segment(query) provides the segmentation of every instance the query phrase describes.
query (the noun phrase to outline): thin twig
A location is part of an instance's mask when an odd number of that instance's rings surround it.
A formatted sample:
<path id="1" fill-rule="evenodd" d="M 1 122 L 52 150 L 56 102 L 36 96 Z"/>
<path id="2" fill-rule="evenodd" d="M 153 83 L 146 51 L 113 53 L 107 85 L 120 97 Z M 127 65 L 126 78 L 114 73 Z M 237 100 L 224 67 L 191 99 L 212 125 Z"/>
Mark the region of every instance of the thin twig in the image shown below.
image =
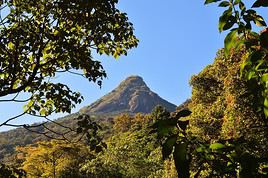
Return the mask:
<path id="1" fill-rule="evenodd" d="M 7 124 L 9 124 L 7 123 L 18 118 L 28 113 L 26 112 L 24 112 L 16 116 L 12 117 L 8 119 L 4 122 L 1 124 L 0 123 L 0 127 L 5 125 L 8 126 Z"/>

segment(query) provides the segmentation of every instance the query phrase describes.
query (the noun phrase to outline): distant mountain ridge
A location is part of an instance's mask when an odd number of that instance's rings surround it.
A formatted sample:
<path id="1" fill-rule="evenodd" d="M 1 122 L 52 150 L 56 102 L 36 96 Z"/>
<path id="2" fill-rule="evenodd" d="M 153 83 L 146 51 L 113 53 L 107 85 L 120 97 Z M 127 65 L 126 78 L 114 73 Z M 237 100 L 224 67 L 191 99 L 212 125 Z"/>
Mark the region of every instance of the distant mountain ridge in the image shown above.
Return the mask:
<path id="1" fill-rule="evenodd" d="M 137 76 L 131 76 L 121 82 L 119 86 L 109 93 L 90 105 L 83 108 L 78 112 L 58 119 L 55 121 L 61 124 L 72 128 L 76 125 L 77 121 L 75 118 L 82 114 L 87 114 L 92 115 L 95 120 L 100 122 L 104 121 L 110 122 L 113 117 L 119 114 L 126 113 L 132 114 L 139 113 L 150 113 L 155 106 L 160 105 L 164 106 L 168 110 L 172 112 L 176 110 L 176 106 L 161 98 L 155 93 L 150 90 L 141 77 Z M 34 143 L 38 141 L 49 140 L 43 135 L 37 134 L 26 130 L 22 128 L 18 128 L 13 130 L 2 132 L 0 132 L 0 162 L 9 162 L 9 159 L 13 158 L 12 155 L 15 151 L 15 146 L 23 146 Z M 51 122 L 46 126 L 59 133 L 64 133 L 66 130 L 58 125 Z M 40 132 L 48 131 L 43 127 L 37 127 L 33 130 Z"/>
<path id="2" fill-rule="evenodd" d="M 155 93 L 151 91 L 144 81 L 141 76 L 130 76 L 119 84 L 119 86 L 109 93 L 90 105 L 83 108 L 78 112 L 88 114 L 94 113 L 95 114 L 105 114 L 110 113 L 108 114 L 121 113 L 128 113 L 132 114 L 137 113 L 150 113 L 156 105 L 161 105 L 171 112 L 176 110 L 176 105 L 173 104 L 165 100 L 159 96 Z"/>

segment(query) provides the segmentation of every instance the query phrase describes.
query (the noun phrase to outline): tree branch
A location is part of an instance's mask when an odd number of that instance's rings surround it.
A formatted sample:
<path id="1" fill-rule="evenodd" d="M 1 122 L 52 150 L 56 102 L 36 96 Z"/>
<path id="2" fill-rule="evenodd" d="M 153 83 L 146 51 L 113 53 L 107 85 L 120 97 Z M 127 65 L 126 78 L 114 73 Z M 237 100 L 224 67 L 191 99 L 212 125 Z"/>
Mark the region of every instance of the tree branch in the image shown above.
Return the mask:
<path id="1" fill-rule="evenodd" d="M 19 92 L 23 90 L 33 82 L 35 78 L 40 67 L 40 62 L 42 54 L 43 49 L 45 48 L 50 41 L 49 39 L 45 44 L 42 45 L 43 41 L 43 35 L 42 31 L 44 30 L 40 25 L 40 33 L 42 34 L 40 39 L 39 44 L 41 44 L 36 57 L 36 65 L 31 73 L 31 74 L 26 82 L 17 88 L 13 89 L 14 88 L 10 88 L 7 90 L 3 90 L 5 91 L 0 92 L 0 97 Z"/>
<path id="2" fill-rule="evenodd" d="M 16 99 L 20 93 L 19 91 L 17 94 L 16 92 L 16 95 L 11 99 L 0 100 L 0 102 L 21 102 L 21 103 L 29 101 L 32 99 L 33 95 L 27 99 L 18 100 Z"/>
<path id="3" fill-rule="evenodd" d="M 16 116 L 12 117 L 8 119 L 4 122 L 1 124 L 0 123 L 0 127 L 5 126 L 9 126 L 11 125 L 7 123 L 18 118 L 28 113 L 26 112 L 24 112 Z"/>

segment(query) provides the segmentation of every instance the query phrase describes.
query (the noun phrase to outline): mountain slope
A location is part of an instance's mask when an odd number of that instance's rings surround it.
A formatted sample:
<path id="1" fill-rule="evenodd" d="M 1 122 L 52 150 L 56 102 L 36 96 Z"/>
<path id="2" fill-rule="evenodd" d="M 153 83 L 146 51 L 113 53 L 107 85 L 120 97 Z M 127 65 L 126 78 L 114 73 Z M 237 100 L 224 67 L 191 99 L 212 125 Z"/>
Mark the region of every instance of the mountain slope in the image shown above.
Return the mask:
<path id="1" fill-rule="evenodd" d="M 129 113 L 139 113 L 137 112 L 146 113 L 150 113 L 156 105 L 161 105 L 170 111 L 175 111 L 176 106 L 163 99 L 153 92 L 150 89 L 146 84 L 141 77 L 137 76 L 131 76 L 121 82 L 119 86 L 115 89 L 92 104 L 81 109 L 80 112 L 88 114 L 93 113 L 97 114 L 118 113 L 126 112 Z"/>
<path id="2" fill-rule="evenodd" d="M 92 118 L 99 122 L 106 122 L 106 128 L 105 132 L 109 132 L 110 125 L 113 117 L 121 113 L 126 113 L 133 114 L 141 112 L 142 113 L 150 113 L 156 105 L 161 105 L 170 111 L 175 111 L 176 106 L 168 102 L 160 97 L 155 93 L 150 90 L 141 77 L 137 76 L 130 76 L 125 80 L 114 90 L 92 104 L 83 108 L 77 113 L 72 114 L 56 120 L 56 122 L 62 125 L 74 128 L 76 126 L 77 122 L 76 118 L 81 114 L 87 114 L 94 115 Z M 38 141 L 47 140 L 46 136 L 27 131 L 22 128 L 16 129 L 0 133 L 0 162 L 8 162 L 13 159 L 12 155 L 15 151 L 15 146 L 23 146 L 34 143 Z M 67 130 L 52 122 L 46 124 L 47 127 L 58 133 L 63 133 L 67 131 Z M 33 130 L 40 132 L 48 131 L 43 127 L 37 127 Z"/>

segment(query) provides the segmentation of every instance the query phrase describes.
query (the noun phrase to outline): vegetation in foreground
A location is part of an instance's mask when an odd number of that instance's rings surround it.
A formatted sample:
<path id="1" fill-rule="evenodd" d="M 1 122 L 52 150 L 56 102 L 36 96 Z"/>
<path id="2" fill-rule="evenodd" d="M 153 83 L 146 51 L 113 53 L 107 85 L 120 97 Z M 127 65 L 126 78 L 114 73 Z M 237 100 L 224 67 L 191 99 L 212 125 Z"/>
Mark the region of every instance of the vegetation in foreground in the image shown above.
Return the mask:
<path id="1" fill-rule="evenodd" d="M 220 49 L 214 62 L 197 75 L 193 76 L 190 82 L 193 88 L 192 97 L 183 107 L 178 107 L 178 111 L 171 113 L 160 107 L 156 107 L 152 113 L 147 115 L 139 114 L 132 116 L 125 114 L 118 116 L 111 122 L 103 124 L 103 128 L 110 128 L 108 132 L 101 132 L 107 147 L 99 152 L 93 151 L 86 145 L 79 146 L 80 142 L 76 144 L 56 141 L 41 142 L 24 147 L 17 147 L 17 154 L 13 164 L 27 172 L 28 176 L 37 177 L 53 176 L 58 177 L 67 177 L 74 174 L 78 177 L 179 177 L 215 177 L 266 177 L 268 164 L 267 146 L 267 125 L 264 113 L 252 101 L 259 102 L 257 97 L 261 97 L 247 80 L 239 79 L 240 65 L 244 58 L 244 51 L 232 55 L 228 60 Z M 53 155 L 56 160 L 51 162 Z M 184 108 L 188 108 L 192 111 L 186 110 Z"/>
<path id="2" fill-rule="evenodd" d="M 105 144 L 101 145 L 106 149 L 97 149 L 97 142 L 93 152 L 91 146 L 100 139 L 94 139 L 95 134 L 86 139 L 88 146 L 54 141 L 40 142 L 29 146 L 17 148 L 18 152 L 17 158 L 13 165 L 17 165 L 17 169 L 3 165 L 0 166 L 2 176 L 24 177 L 25 173 L 29 177 L 67 177 L 71 175 L 75 177 L 166 177 L 234 177 L 267 177 L 268 171 L 267 138 L 267 118 L 268 114 L 267 83 L 267 28 L 259 34 L 252 31 L 251 22 L 259 26 L 266 26 L 265 20 L 252 9 L 247 9 L 242 0 L 206 0 L 205 4 L 219 2 L 219 7 L 228 7 L 220 18 L 219 31 L 231 29 L 225 40 L 225 50 L 219 52 L 214 63 L 205 68 L 202 72 L 191 79 L 193 90 L 191 101 L 189 105 L 190 110 L 182 110 L 175 113 L 171 113 L 160 107 L 156 108 L 150 116 L 137 115 L 133 118 L 125 115 L 118 117 L 113 125 L 113 131 L 106 137 Z M 51 95 L 45 95 L 49 102 L 36 99 L 34 94 L 26 108 L 30 114 L 35 115 L 37 111 L 41 116 L 51 113 L 51 109 L 56 107 L 56 111 L 69 111 L 70 107 L 63 105 L 55 105 L 57 100 L 51 99 Z M 19 79 L 1 88 L 0 96 L 7 94 L 19 92 L 26 89 L 24 80 Z M 33 83 L 27 88 L 30 93 L 36 91 L 34 87 L 41 84 L 44 80 L 43 76 L 32 76 L 39 82 Z M 23 42 L 18 44 L 8 41 L 4 41 L 12 54 L 20 44 L 25 44 L 25 39 L 17 39 Z M 124 50 L 136 46 L 137 39 L 131 35 L 132 40 L 120 50 L 120 54 L 125 54 Z M 267 1 L 256 0 L 251 8 L 268 7 Z M 79 103 L 79 95 L 70 91 L 68 96 L 74 103 Z M 45 92 L 55 86 L 54 84 L 44 85 Z M 34 74 L 40 69 L 38 65 L 32 66 Z M 9 75 L 2 75 L 4 83 L 10 79 Z M 54 75 L 55 71 L 47 71 L 44 76 Z M 132 25 L 123 20 L 132 32 Z M 93 129 L 95 133 L 100 127 L 95 125 Z M 77 153 L 81 155 L 85 154 L 84 158 L 79 159 Z M 83 68 L 83 66 L 70 65 L 75 68 Z M 105 73 L 99 73 L 98 77 L 105 76 Z M 17 23 L 17 19 L 13 18 L 11 22 Z M 42 59 L 37 54 L 34 59 Z M 43 54 L 48 50 L 45 48 L 41 53 Z M 1 66 L 5 66 L 8 62 L 3 62 Z M 90 79 L 92 73 L 86 73 Z M 83 127 L 77 131 L 83 133 Z M 160 151 L 165 161 L 161 160 Z M 33 98 L 38 102 L 32 103 Z M 14 28 L 14 30 L 21 30 L 21 28 Z M 108 51 L 109 55 L 115 51 Z M 85 72 L 90 72 L 87 67 Z M 16 7 L 15 3 L 10 5 Z M 41 108 L 39 102 L 43 104 Z"/>

